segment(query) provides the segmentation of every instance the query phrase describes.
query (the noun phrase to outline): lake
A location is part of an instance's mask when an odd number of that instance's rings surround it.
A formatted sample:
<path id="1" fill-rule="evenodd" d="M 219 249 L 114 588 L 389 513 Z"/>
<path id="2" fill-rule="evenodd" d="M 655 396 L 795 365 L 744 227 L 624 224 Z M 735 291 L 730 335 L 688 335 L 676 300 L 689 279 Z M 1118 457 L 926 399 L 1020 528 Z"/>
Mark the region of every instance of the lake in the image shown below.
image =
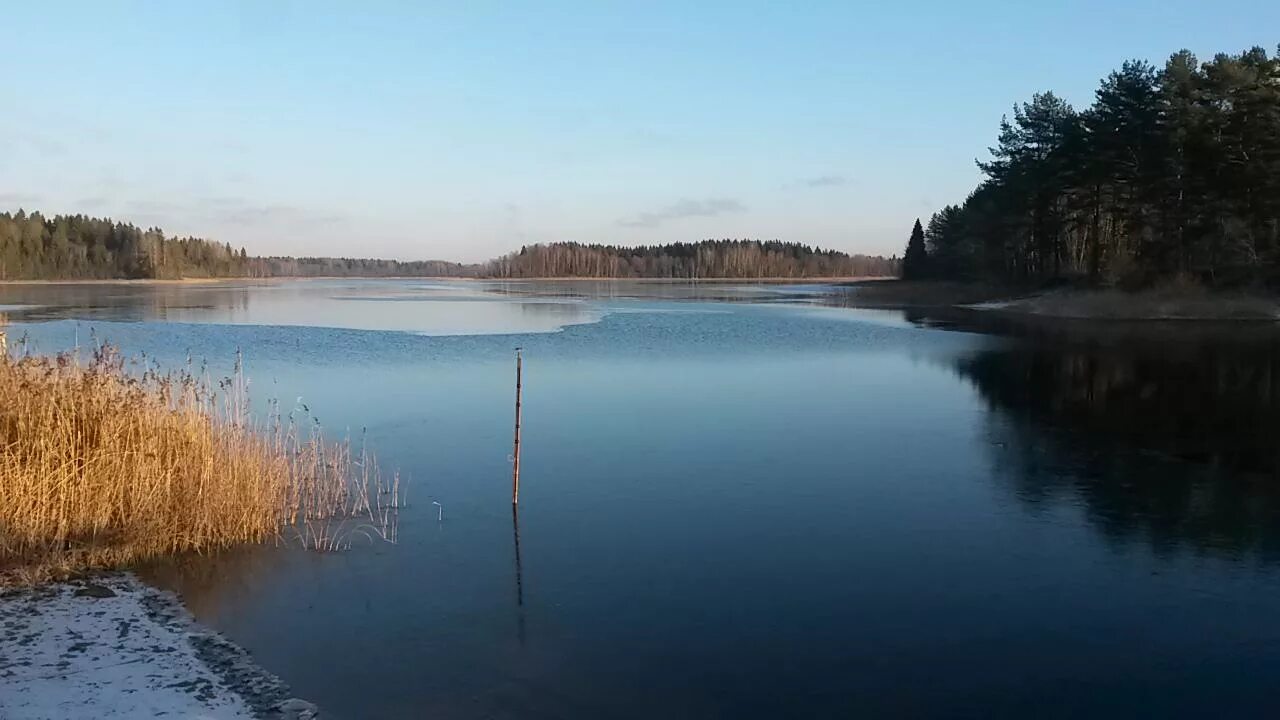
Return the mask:
<path id="1" fill-rule="evenodd" d="M 857 310 L 840 287 L 732 284 L 320 280 L 267 283 L 0 286 L 12 350 L 50 352 L 101 339 L 166 365 L 205 360 L 214 376 L 229 371 L 239 348 L 256 398 L 309 407 L 332 436 L 366 437 L 385 471 L 398 470 L 410 485 L 396 544 L 362 542 L 347 552 L 321 554 L 286 548 L 255 548 L 149 568 L 148 580 L 180 592 L 195 616 L 250 650 L 261 664 L 338 718 L 1191 717 L 1270 714 L 1280 701 L 1280 336 L 1271 325 L 1030 322 L 978 312 Z M 524 353 L 524 425 L 518 527 L 510 503 L 514 352 Z"/>

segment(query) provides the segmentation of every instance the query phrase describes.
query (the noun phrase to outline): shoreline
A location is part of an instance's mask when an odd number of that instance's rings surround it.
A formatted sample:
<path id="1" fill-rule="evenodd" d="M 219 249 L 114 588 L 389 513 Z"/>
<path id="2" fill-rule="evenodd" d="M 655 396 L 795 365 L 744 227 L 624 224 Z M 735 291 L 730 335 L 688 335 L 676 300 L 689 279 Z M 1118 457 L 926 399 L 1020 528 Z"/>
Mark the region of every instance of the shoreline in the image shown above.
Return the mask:
<path id="1" fill-rule="evenodd" d="M 177 595 L 151 587 L 129 572 L 92 575 L 78 580 L 0 592 L 0 716 L 7 719 L 68 718 L 198 717 L 220 720 L 313 720 L 321 715 L 315 705 L 291 696 L 284 682 L 255 663 L 247 651 L 195 621 Z"/>
<path id="2" fill-rule="evenodd" d="M 1257 295 L 1229 294 L 1213 294 L 1180 296 L 1154 291 L 1131 293 L 1113 290 L 1051 292 L 1007 301 L 998 301 L 965 306 L 973 310 L 1018 314 L 1023 316 L 1070 320 L 1149 322 L 1241 322 L 1272 323 L 1280 320 L 1280 302 L 1273 298 Z"/>
<path id="3" fill-rule="evenodd" d="M 1156 288 L 1138 291 L 1125 291 L 1113 289 L 1050 289 L 1015 288 L 941 281 L 896 281 L 872 284 L 859 282 L 847 284 L 849 306 L 873 309 L 952 309 L 1051 320 L 1135 322 L 1244 322 L 1267 323 L 1280 321 L 1280 297 L 1257 293 L 1212 291 L 1201 288 Z"/>
<path id="4" fill-rule="evenodd" d="M 0 280 L 0 286 L 17 285 L 189 285 L 233 283 L 253 281 L 263 283 L 308 280 L 422 280 L 476 282 L 636 282 L 670 284 L 731 283 L 806 284 L 855 283 L 893 281 L 897 278 L 873 276 L 843 276 L 791 278 L 785 277 L 737 278 L 719 277 L 707 278 L 623 277 L 591 276 L 502 278 L 498 277 L 454 276 L 292 276 L 252 277 L 239 277 L 158 279 L 154 278 L 35 279 L 25 280 Z"/>

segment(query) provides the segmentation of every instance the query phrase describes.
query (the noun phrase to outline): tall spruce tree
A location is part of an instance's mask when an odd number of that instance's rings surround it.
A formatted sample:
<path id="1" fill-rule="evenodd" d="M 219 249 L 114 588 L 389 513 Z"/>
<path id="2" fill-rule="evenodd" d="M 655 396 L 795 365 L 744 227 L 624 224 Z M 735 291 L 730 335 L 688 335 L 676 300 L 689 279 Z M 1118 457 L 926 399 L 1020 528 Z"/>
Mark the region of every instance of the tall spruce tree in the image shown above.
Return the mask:
<path id="1" fill-rule="evenodd" d="M 925 234 L 920 221 L 917 217 L 904 252 L 902 266 L 902 279 L 921 279 L 929 276 L 929 260 L 928 253 L 925 243 Z"/>

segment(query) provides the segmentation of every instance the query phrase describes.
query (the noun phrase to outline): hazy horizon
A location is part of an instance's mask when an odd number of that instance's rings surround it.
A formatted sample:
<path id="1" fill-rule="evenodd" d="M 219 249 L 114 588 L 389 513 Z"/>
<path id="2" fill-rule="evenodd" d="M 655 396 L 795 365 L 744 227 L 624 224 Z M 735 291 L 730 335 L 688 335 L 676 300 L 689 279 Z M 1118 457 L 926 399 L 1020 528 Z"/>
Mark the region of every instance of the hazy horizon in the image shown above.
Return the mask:
<path id="1" fill-rule="evenodd" d="M 1274 44 L 1280 6 L 1254 1 L 1227 13 L 1194 3 L 1077 3 L 1063 9 L 994 2 L 861 8 L 836 3 L 797 9 L 774 5 L 651 3 L 624 8 L 559 3 L 519 8 L 424 8 L 392 2 L 358 10 L 304 4 L 114 5 L 57 2 L 7 8 L 9 52 L 0 74 L 13 100 L 0 119 L 0 208 L 103 216 L 230 243 L 255 255 L 312 255 L 479 262 L 536 242 L 570 241 L 635 246 L 718 238 L 780 239 L 868 255 L 900 254 L 913 220 L 964 198 L 980 177 L 974 163 L 993 142 L 1001 115 L 1036 91 L 1052 89 L 1077 107 L 1087 106 L 1099 79 L 1129 57 L 1161 62 L 1182 46 L 1202 56 Z"/>

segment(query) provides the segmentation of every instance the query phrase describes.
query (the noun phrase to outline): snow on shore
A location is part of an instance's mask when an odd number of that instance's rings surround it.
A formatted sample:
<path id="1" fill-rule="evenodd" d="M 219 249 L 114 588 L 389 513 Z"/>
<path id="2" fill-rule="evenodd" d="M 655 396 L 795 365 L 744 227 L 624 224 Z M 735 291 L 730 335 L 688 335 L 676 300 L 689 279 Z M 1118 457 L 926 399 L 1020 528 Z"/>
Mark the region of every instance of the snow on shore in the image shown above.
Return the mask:
<path id="1" fill-rule="evenodd" d="M 319 717 L 314 705 L 289 697 L 284 683 L 255 665 L 245 651 L 195 622 L 175 595 L 153 589 L 129 574 L 112 574 L 83 581 L 0 593 L 0 716 L 3 720 L 94 719 L 157 717 L 233 720 L 256 718 L 303 720 Z"/>

